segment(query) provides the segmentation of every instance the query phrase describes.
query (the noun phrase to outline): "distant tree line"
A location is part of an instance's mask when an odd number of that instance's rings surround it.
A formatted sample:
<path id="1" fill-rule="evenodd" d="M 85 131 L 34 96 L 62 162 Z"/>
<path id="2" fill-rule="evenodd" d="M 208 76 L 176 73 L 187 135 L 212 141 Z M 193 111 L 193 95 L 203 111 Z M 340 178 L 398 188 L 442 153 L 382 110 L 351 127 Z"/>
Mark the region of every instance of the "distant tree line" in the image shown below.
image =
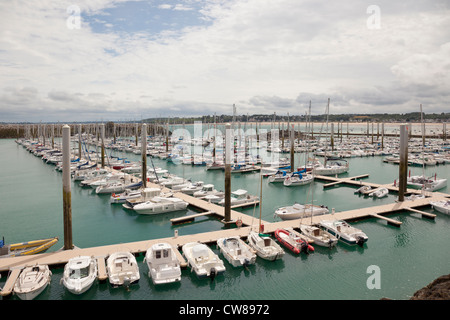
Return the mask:
<path id="1" fill-rule="evenodd" d="M 389 122 L 421 122 L 421 112 L 411 112 L 413 113 L 397 114 L 390 114 L 386 113 L 380 114 L 328 114 L 328 120 L 332 122 Z M 158 123 L 162 124 L 168 122 L 172 124 L 192 123 L 195 121 L 200 121 L 203 123 L 213 123 L 215 118 L 217 123 L 233 122 L 233 115 L 217 115 L 216 117 L 209 115 L 204 116 L 192 117 L 151 118 L 143 120 L 143 122 L 152 123 Z M 306 121 L 305 115 L 291 115 L 288 117 L 287 115 L 269 114 L 254 114 L 252 115 L 236 115 L 236 121 L 245 122 L 258 122 L 285 121 L 302 122 Z M 425 114 L 424 112 L 423 117 L 424 121 L 430 122 L 447 122 L 450 118 L 450 113 L 433 113 Z M 320 115 L 312 115 L 311 120 L 315 122 L 323 122 L 327 120 L 327 115 L 322 114 Z"/>

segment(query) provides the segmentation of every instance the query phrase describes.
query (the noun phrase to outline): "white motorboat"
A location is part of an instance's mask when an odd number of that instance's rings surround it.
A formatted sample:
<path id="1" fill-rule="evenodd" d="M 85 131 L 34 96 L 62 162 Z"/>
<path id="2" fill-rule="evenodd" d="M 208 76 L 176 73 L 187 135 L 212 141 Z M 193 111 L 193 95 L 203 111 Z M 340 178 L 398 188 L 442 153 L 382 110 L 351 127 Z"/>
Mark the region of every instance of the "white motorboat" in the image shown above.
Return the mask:
<path id="1" fill-rule="evenodd" d="M 231 173 L 244 173 L 258 171 L 262 168 L 259 166 L 248 164 L 236 164 L 231 166 Z"/>
<path id="2" fill-rule="evenodd" d="M 275 212 L 276 216 L 277 216 L 283 220 L 288 220 L 297 219 L 314 216 L 321 215 L 330 213 L 328 207 L 322 205 L 322 206 L 307 204 L 300 204 L 296 203 L 291 206 L 287 206 L 278 208 Z"/>
<path id="3" fill-rule="evenodd" d="M 337 244 L 338 240 L 338 238 L 325 230 L 315 225 L 312 225 L 300 224 L 300 232 L 307 237 L 313 240 L 314 240 L 314 244 L 321 246 L 332 248 L 333 247 Z"/>
<path id="4" fill-rule="evenodd" d="M 177 185 L 189 183 L 189 181 L 188 180 L 181 177 L 178 177 L 174 176 L 176 177 L 171 177 L 166 180 L 161 182 L 160 184 L 165 187 L 170 188 L 171 188 Z"/>
<path id="5" fill-rule="evenodd" d="M 97 263 L 95 258 L 87 256 L 78 256 L 80 257 L 71 258 L 65 266 L 64 269 L 63 277 L 61 278 L 61 282 L 71 293 L 79 295 L 87 291 L 92 285 L 97 278 L 98 274 Z"/>
<path id="6" fill-rule="evenodd" d="M 234 267 L 247 266 L 255 263 L 256 259 L 256 255 L 253 249 L 252 249 L 243 241 L 237 236 L 231 236 L 233 237 L 221 238 L 217 239 L 217 246 L 219 247 L 220 251 L 231 265 Z"/>
<path id="7" fill-rule="evenodd" d="M 211 203 L 217 204 L 224 199 L 224 193 L 223 193 L 219 195 L 212 194 L 208 195 L 207 195 L 201 198 L 204 200 Z"/>
<path id="8" fill-rule="evenodd" d="M 181 272 L 180 265 L 173 248 L 170 244 L 166 243 L 156 243 L 149 248 L 146 252 L 145 256 L 144 261 L 147 265 L 149 270 L 148 275 L 152 280 L 155 285 L 159 284 L 163 284 L 177 282 L 181 280 Z"/>
<path id="9" fill-rule="evenodd" d="M 133 210 L 134 210 L 139 214 L 145 214 L 147 215 L 164 213 L 183 210 L 187 208 L 188 204 L 187 202 L 181 199 L 174 197 L 167 198 L 158 196 L 153 198 L 149 201 L 137 204 L 133 206 Z"/>
<path id="10" fill-rule="evenodd" d="M 190 195 L 192 195 L 196 192 L 202 190 L 203 186 L 203 181 L 196 181 L 198 182 L 191 183 L 186 186 L 185 187 L 180 189 L 180 192 Z"/>
<path id="11" fill-rule="evenodd" d="M 101 168 L 96 168 L 98 169 L 90 170 L 78 170 L 73 173 L 73 179 L 74 181 L 78 181 L 87 180 L 102 176 L 106 176 L 109 172 L 108 170 Z"/>
<path id="12" fill-rule="evenodd" d="M 199 198 L 206 197 L 204 196 L 210 195 L 214 195 L 223 194 L 223 192 L 222 191 L 218 191 L 215 189 L 213 184 L 207 184 L 202 186 L 201 190 L 195 191 L 193 194 L 194 197 Z"/>
<path id="13" fill-rule="evenodd" d="M 231 192 L 231 196 L 230 200 L 231 206 L 234 206 L 243 204 L 248 203 L 252 203 L 259 200 L 259 197 L 247 194 L 247 190 L 242 189 L 238 189 L 238 190 Z M 218 205 L 225 205 L 225 198 L 219 201 Z"/>
<path id="14" fill-rule="evenodd" d="M 184 255 L 188 262 L 188 264 L 191 268 L 191 271 L 194 271 L 199 278 L 210 277 L 208 278 L 214 279 L 218 275 L 225 273 L 225 267 L 223 261 L 206 245 L 201 243 L 195 242 L 191 242 L 183 245 L 182 247 L 182 251 Z"/>
<path id="15" fill-rule="evenodd" d="M 15 283 L 13 291 L 20 299 L 25 300 L 31 300 L 35 298 L 44 291 L 50 282 L 52 273 L 49 269 L 48 265 L 34 265 L 36 266 L 27 267 L 22 270 L 18 278 Z"/>
<path id="16" fill-rule="evenodd" d="M 356 245 L 363 246 L 364 243 L 368 241 L 367 235 L 361 230 L 350 225 L 346 222 L 342 220 L 323 220 L 319 222 L 320 226 L 346 244 L 351 245 Z"/>
<path id="17" fill-rule="evenodd" d="M 264 177 L 269 177 L 276 174 L 279 170 L 279 168 L 275 167 L 262 167 L 260 171 L 261 175 Z"/>
<path id="18" fill-rule="evenodd" d="M 250 231 L 248 238 L 248 243 L 251 248 L 255 250 L 257 255 L 265 260 L 274 261 L 283 257 L 285 253 L 283 249 L 271 238 L 267 235 L 262 235 L 254 231 Z"/>
<path id="19" fill-rule="evenodd" d="M 100 186 L 115 182 L 119 182 L 119 181 L 124 179 L 123 175 L 108 173 L 107 175 L 103 176 L 96 177 L 91 179 L 81 181 L 80 184 L 82 186 L 89 186 L 94 189 L 95 189 Z"/>
<path id="20" fill-rule="evenodd" d="M 110 183 L 103 185 L 97 187 L 95 191 L 98 194 L 116 193 L 123 192 L 127 189 L 131 189 L 133 190 L 138 188 L 142 186 L 142 182 L 141 181 L 137 182 L 133 182 L 133 179 L 131 182 L 127 183 L 124 181 Z"/>
<path id="21" fill-rule="evenodd" d="M 139 197 L 133 197 L 129 199 L 126 199 L 125 203 L 121 205 L 126 209 L 133 209 L 134 206 L 138 204 L 143 203 L 157 197 L 163 197 L 168 198 L 172 196 L 172 192 L 161 192 L 161 188 L 144 188 L 146 189 L 141 189 Z"/>
<path id="22" fill-rule="evenodd" d="M 330 161 L 325 164 L 325 165 L 319 162 L 318 161 L 314 163 L 313 167 L 312 172 L 315 175 L 334 175 L 343 173 L 348 172 L 349 168 L 349 164 L 348 162 L 344 160 L 339 160 L 341 161 Z"/>
<path id="23" fill-rule="evenodd" d="M 114 193 L 113 192 L 110 198 L 110 203 L 125 203 L 127 200 L 136 199 L 140 197 L 141 197 L 142 190 L 135 190 L 127 189 L 123 192 L 118 194 Z"/>
<path id="24" fill-rule="evenodd" d="M 384 187 L 381 187 L 371 191 L 371 192 L 367 195 L 375 198 L 380 198 L 384 197 L 388 195 L 389 191 L 388 189 Z"/>
<path id="25" fill-rule="evenodd" d="M 431 206 L 436 210 L 439 212 L 449 215 L 450 215 L 450 200 L 442 200 L 440 201 L 430 202 Z"/>
<path id="26" fill-rule="evenodd" d="M 268 177 L 268 181 L 271 183 L 284 182 L 284 181 L 288 176 L 286 171 L 284 170 L 278 170 L 275 174 L 271 175 Z"/>
<path id="27" fill-rule="evenodd" d="M 110 183 L 105 185 L 99 186 L 95 189 L 95 191 L 97 194 L 116 193 L 123 192 L 125 189 L 125 184 L 121 182 L 117 182 L 113 183 Z"/>
<path id="28" fill-rule="evenodd" d="M 110 255 L 107 260 L 107 272 L 108 278 L 110 283 L 113 287 L 124 286 L 128 287 L 130 285 L 138 282 L 140 278 L 139 270 L 138 265 L 136 259 L 132 253 L 128 252 L 117 252 Z"/>
<path id="29" fill-rule="evenodd" d="M 286 177 L 283 182 L 283 185 L 288 187 L 293 186 L 298 186 L 305 185 L 310 183 L 314 180 L 314 176 L 311 174 L 306 174 L 302 175 L 302 172 L 295 172 Z"/>
<path id="30" fill-rule="evenodd" d="M 407 178 L 407 187 L 409 188 L 418 189 L 422 189 L 425 191 L 434 191 L 439 190 L 447 186 L 447 179 L 441 178 L 437 178 L 437 176 L 431 177 L 428 178 L 423 175 L 419 176 L 411 176 Z"/>

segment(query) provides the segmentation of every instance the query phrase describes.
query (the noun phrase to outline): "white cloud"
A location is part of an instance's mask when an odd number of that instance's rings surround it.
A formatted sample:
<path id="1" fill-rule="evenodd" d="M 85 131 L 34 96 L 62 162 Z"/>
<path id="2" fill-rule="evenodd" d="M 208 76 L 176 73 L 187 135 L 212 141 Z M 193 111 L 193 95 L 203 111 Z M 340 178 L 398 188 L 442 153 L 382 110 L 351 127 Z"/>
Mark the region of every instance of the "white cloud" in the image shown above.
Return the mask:
<path id="1" fill-rule="evenodd" d="M 177 114 L 231 113 L 233 103 L 237 104 L 239 113 L 273 112 L 276 108 L 281 113 L 302 114 L 311 99 L 316 113 L 323 113 L 327 96 L 332 98 L 332 112 L 412 112 L 422 102 L 437 112 L 447 111 L 450 56 L 450 11 L 445 2 L 408 1 L 404 4 L 380 1 L 382 29 L 371 30 L 367 28 L 367 4 L 356 1 L 250 0 L 246 1 L 220 0 L 188 1 L 172 5 L 165 1 L 154 4 L 160 9 L 193 9 L 201 5 L 200 15 L 208 24 L 163 31 L 157 34 L 144 31 L 132 34 L 114 32 L 114 27 L 107 33 L 95 33 L 89 24 L 88 16 L 108 13 L 104 10 L 118 5 L 118 1 L 97 0 L 78 2 L 84 15 L 79 29 L 69 30 L 66 25 L 68 1 L 14 2 L 0 3 L 0 116 L 2 121 L 15 120 L 38 108 L 48 108 L 49 112 L 35 117 L 48 117 L 53 121 L 72 119 L 62 111 L 82 110 L 86 117 L 121 119 L 121 117 L 157 116 L 165 110 L 179 110 Z"/>

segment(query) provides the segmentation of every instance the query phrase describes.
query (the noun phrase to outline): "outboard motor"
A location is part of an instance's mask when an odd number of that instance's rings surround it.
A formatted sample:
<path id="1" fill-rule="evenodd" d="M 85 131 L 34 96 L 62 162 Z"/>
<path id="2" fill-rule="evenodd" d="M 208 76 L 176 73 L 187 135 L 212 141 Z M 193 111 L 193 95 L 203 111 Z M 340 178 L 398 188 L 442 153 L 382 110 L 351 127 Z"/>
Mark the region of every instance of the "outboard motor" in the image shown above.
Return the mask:
<path id="1" fill-rule="evenodd" d="M 364 243 L 364 238 L 360 236 L 358 236 L 357 239 L 357 244 L 361 247 L 363 247 Z"/>
<path id="2" fill-rule="evenodd" d="M 213 266 L 213 268 L 211 268 L 209 278 L 210 276 L 211 281 L 215 280 L 214 279 L 217 274 L 216 270 Z"/>
<path id="3" fill-rule="evenodd" d="M 131 279 L 129 277 L 125 277 L 123 280 L 123 286 L 128 289 L 131 283 Z"/>
<path id="4" fill-rule="evenodd" d="M 308 245 L 306 242 L 302 242 L 301 245 L 301 249 L 300 251 L 304 253 L 309 254 L 309 250 Z"/>

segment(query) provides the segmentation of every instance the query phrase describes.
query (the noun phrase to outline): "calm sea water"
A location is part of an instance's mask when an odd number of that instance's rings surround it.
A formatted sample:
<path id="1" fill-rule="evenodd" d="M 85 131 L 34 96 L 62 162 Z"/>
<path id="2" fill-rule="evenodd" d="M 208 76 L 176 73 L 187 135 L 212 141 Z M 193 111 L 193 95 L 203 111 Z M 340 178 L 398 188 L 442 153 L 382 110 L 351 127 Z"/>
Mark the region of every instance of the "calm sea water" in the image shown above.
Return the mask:
<path id="1" fill-rule="evenodd" d="M 225 261 L 227 269 L 224 275 L 213 280 L 199 280 L 188 268 L 182 271 L 181 283 L 155 287 L 147 275 L 147 266 L 142 262 L 143 256 L 138 257 L 141 275 L 139 284 L 131 287 L 129 291 L 122 288 L 113 289 L 107 282 L 95 284 L 87 293 L 77 296 L 68 293 L 60 283 L 63 269 L 53 269 L 52 284 L 36 299 L 49 300 L 183 300 L 233 300 L 264 299 L 268 300 L 365 299 L 369 300 L 387 297 L 394 299 L 407 299 L 417 290 L 425 286 L 439 276 L 449 273 L 450 252 L 447 247 L 450 242 L 450 217 L 438 213 L 435 220 L 426 219 L 417 214 L 400 213 L 389 216 L 404 222 L 400 228 L 387 225 L 384 221 L 370 219 L 354 222 L 355 226 L 363 230 L 369 237 L 368 243 L 362 248 L 340 244 L 332 250 L 316 246 L 316 251 L 309 255 L 294 255 L 287 251 L 283 259 L 275 262 L 268 262 L 259 258 L 256 264 L 247 269 L 233 268 Z M 1 199 L 0 214 L 0 233 L 7 243 L 12 243 L 57 236 L 61 239 L 50 251 L 59 250 L 63 243 L 62 174 L 11 140 L 0 140 L 0 189 Z M 101 196 L 72 183 L 72 198 L 73 241 L 77 247 L 87 247 L 146 240 L 173 236 L 175 229 L 182 235 L 222 229 L 222 223 L 214 218 L 200 217 L 193 223 L 172 227 L 170 218 L 191 214 L 192 210 L 153 216 L 141 216 L 125 210 L 119 205 L 110 205 L 108 196 Z M 356 196 L 352 187 L 340 187 L 324 190 L 322 182 L 314 182 L 314 203 L 323 204 L 338 211 L 378 205 L 395 201 L 395 194 L 381 200 Z M 274 209 L 297 202 L 311 201 L 312 191 L 310 187 L 287 188 L 280 185 L 270 184 L 263 180 L 263 194 L 262 219 L 275 222 Z M 370 182 L 388 183 L 398 178 L 398 165 L 384 164 L 381 157 L 350 158 L 350 171 L 345 175 L 350 176 L 368 173 Z M 222 172 L 208 172 L 202 167 L 168 164 L 163 160 L 153 159 L 155 166 L 167 167 L 170 172 L 189 178 L 215 184 L 217 189 L 223 189 L 224 181 Z M 232 190 L 243 188 L 254 194 L 258 194 L 259 174 L 254 174 L 232 175 Z M 380 267 L 381 289 L 369 289 L 366 283 L 371 274 L 366 270 L 373 265 Z M 450 178 L 449 166 L 442 165 L 426 169 L 426 174 Z M 240 210 L 258 219 L 259 208 Z M 139 160 L 139 155 L 125 154 L 131 160 Z M 0 286 L 4 285 L 6 276 L 0 279 Z M 220 253 L 216 247 L 211 246 L 215 252 Z M 441 192 L 448 192 L 448 187 Z"/>

